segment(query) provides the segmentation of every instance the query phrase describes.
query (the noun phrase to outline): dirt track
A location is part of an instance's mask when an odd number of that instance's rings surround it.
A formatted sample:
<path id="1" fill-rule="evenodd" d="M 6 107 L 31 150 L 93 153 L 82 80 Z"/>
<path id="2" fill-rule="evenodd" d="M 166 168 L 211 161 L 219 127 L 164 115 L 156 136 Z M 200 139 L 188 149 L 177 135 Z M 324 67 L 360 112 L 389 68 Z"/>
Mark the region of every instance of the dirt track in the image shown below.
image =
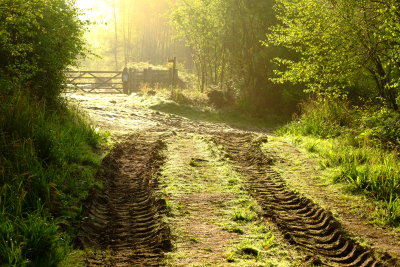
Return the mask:
<path id="1" fill-rule="evenodd" d="M 118 144 L 103 161 L 102 168 L 98 175 L 98 179 L 104 183 L 104 189 L 93 193 L 92 197 L 88 202 L 87 209 L 89 220 L 84 226 L 81 241 L 86 248 L 94 247 L 111 250 L 111 255 L 106 256 L 96 253 L 91 254 L 86 260 L 87 266 L 158 266 L 162 256 L 162 252 L 168 250 L 171 246 L 168 226 L 162 222 L 162 216 L 166 209 L 165 202 L 155 194 L 157 184 L 154 178 L 163 160 L 159 153 L 164 146 L 159 135 L 134 136 L 130 140 Z"/>
<path id="2" fill-rule="evenodd" d="M 255 137 L 250 134 L 227 134 L 216 137 L 216 142 L 223 144 L 229 156 L 237 165 L 239 171 L 248 176 L 250 191 L 259 201 L 265 212 L 264 217 L 272 219 L 278 226 L 284 234 L 285 238 L 292 244 L 295 244 L 309 251 L 316 256 L 314 264 L 323 264 L 335 263 L 341 266 L 394 266 L 395 262 L 390 259 L 385 259 L 377 260 L 373 252 L 361 246 L 347 237 L 340 224 L 335 220 L 330 212 L 325 210 L 310 200 L 288 189 L 285 183 L 278 174 L 268 167 L 273 161 L 262 153 Z"/>
<path id="3" fill-rule="evenodd" d="M 87 266 L 162 266 L 164 254 L 170 249 L 171 243 L 168 226 L 162 222 L 162 216 L 166 213 L 165 201 L 155 193 L 158 189 L 157 173 L 164 163 L 162 152 L 165 138 L 173 139 L 176 132 L 189 133 L 211 136 L 213 146 L 222 146 L 233 167 L 247 179 L 249 192 L 256 198 L 263 209 L 264 217 L 272 220 L 278 227 L 289 244 L 295 249 L 299 249 L 304 252 L 306 266 L 316 265 L 333 266 L 397 266 L 397 262 L 387 254 L 378 253 L 359 244 L 353 240 L 332 214 L 307 198 L 289 190 L 281 176 L 269 167 L 274 162 L 260 150 L 260 143 L 267 141 L 266 135 L 259 132 L 238 130 L 225 125 L 219 125 L 203 122 L 194 122 L 181 117 L 152 111 L 132 103 L 130 98 L 119 96 L 93 96 L 92 102 L 90 96 L 76 97 L 98 126 L 114 133 L 118 144 L 104 160 L 98 178 L 103 181 L 104 189 L 93 194 L 87 207 L 89 220 L 83 228 L 82 242 L 86 248 L 99 248 L 106 253 L 93 252 L 88 254 L 86 261 Z"/>

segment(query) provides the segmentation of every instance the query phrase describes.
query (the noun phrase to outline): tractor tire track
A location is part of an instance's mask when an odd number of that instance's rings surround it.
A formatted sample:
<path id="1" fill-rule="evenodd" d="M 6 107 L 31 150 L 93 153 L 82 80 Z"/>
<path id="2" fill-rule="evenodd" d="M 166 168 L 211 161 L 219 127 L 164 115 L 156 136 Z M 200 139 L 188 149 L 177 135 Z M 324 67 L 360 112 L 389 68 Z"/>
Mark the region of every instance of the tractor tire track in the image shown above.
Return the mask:
<path id="1" fill-rule="evenodd" d="M 297 245 L 317 256 L 328 265 L 351 266 L 398 266 L 394 259 L 385 254 L 379 261 L 374 252 L 363 247 L 349 238 L 347 234 L 342 230 L 341 226 L 334 218 L 330 212 L 323 209 L 308 199 L 288 189 L 280 175 L 271 169 L 272 160 L 263 154 L 260 148 L 260 143 L 252 133 L 231 133 L 214 136 L 214 142 L 223 146 L 228 158 L 237 166 L 237 170 L 249 180 L 249 191 L 257 198 L 265 213 L 264 217 L 272 219 L 278 226 L 289 243 Z"/>
<path id="2" fill-rule="evenodd" d="M 156 175 L 164 160 L 160 153 L 164 146 L 158 135 L 154 133 L 149 135 L 130 136 L 131 140 L 118 144 L 103 161 L 101 169 L 98 174 L 98 179 L 103 182 L 104 189 L 93 193 L 86 206 L 88 220 L 82 227 L 83 234 L 80 239 L 84 248 L 94 249 L 109 250 L 109 256 L 96 252 L 90 253 L 85 260 L 87 266 L 160 266 L 164 252 L 170 249 L 171 245 L 169 234 L 169 228 L 161 220 L 162 215 L 166 210 L 165 201 L 155 194 L 157 187 Z"/>

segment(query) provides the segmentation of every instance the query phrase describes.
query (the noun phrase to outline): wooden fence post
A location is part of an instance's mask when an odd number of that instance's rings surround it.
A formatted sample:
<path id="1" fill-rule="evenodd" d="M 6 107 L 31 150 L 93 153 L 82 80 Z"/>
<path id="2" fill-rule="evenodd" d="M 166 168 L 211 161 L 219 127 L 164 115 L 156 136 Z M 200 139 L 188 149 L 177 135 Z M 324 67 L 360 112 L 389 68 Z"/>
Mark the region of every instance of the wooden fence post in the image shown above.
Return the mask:
<path id="1" fill-rule="evenodd" d="M 147 83 L 148 81 L 148 69 L 144 69 L 143 75 L 144 79 L 144 83 Z"/>
<path id="2" fill-rule="evenodd" d="M 173 64 L 171 71 L 171 88 L 174 89 L 176 84 L 177 73 L 176 68 L 176 57 L 173 58 L 175 59 L 172 59 L 168 60 L 168 62 Z"/>
<path id="3" fill-rule="evenodd" d="M 129 76 L 128 74 L 129 78 L 128 87 L 128 92 L 129 94 L 133 92 L 133 83 L 134 78 L 132 70 L 132 68 L 129 68 L 129 72 L 128 70 Z"/>

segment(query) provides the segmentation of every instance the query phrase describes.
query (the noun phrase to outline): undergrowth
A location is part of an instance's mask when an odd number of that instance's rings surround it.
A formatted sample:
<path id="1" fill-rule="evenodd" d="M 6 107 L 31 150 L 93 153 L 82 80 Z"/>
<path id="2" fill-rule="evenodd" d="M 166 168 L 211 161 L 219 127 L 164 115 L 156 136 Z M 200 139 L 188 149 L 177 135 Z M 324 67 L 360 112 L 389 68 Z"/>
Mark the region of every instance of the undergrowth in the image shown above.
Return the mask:
<path id="1" fill-rule="evenodd" d="M 229 105 L 220 107 L 216 107 L 207 95 L 207 92 L 202 92 L 195 89 L 175 89 L 171 90 L 163 89 L 157 89 L 157 94 L 169 100 L 157 103 L 153 103 L 150 107 L 151 109 L 177 115 L 191 119 L 191 120 L 204 121 L 215 123 L 224 123 L 234 127 L 243 128 L 259 128 L 268 129 L 275 128 L 282 125 L 282 121 L 287 122 L 290 118 L 281 114 L 274 114 L 270 113 L 266 114 L 254 114 L 247 110 L 233 103 Z"/>
<path id="2" fill-rule="evenodd" d="M 81 201 L 87 196 L 89 189 L 95 185 L 94 174 L 100 163 L 95 151 L 101 142 L 101 137 L 92 127 L 88 125 L 78 111 L 63 104 L 51 109 L 45 103 L 33 100 L 21 93 L 17 93 L 13 96 L 2 97 L 0 107 L 0 266 L 56 266 L 65 256 L 71 246 L 71 242 L 81 221 Z"/>
<path id="3" fill-rule="evenodd" d="M 313 101 L 302 105 L 302 113 L 301 117 L 296 117 L 294 121 L 278 130 L 278 134 L 288 134 L 298 136 L 310 136 L 300 139 L 304 146 L 309 152 L 316 153 L 324 159 L 320 162 L 323 168 L 334 168 L 338 170 L 334 178 L 334 182 L 343 182 L 348 184 L 352 192 L 363 194 L 382 203 L 370 217 L 379 217 L 379 221 L 392 226 L 400 227 L 400 113 L 384 108 L 362 108 L 352 107 L 347 103 L 340 101 Z"/>

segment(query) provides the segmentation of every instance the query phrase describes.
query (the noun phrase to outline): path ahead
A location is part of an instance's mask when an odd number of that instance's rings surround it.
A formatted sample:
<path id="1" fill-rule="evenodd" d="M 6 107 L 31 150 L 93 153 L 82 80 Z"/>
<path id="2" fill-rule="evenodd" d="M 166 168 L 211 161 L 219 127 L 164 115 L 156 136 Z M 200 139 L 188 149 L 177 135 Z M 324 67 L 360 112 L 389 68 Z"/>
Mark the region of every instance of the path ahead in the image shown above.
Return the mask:
<path id="1" fill-rule="evenodd" d="M 367 224 L 365 219 L 351 213 L 342 200 L 329 193 L 326 189 L 309 183 L 311 178 L 303 175 L 302 186 L 293 191 L 291 177 L 276 169 L 278 162 L 290 162 L 275 150 L 271 155 L 262 147 L 272 138 L 267 132 L 238 130 L 225 125 L 193 121 L 177 116 L 149 110 L 146 106 L 157 100 L 148 97 L 113 95 L 71 95 L 70 99 L 88 112 L 95 125 L 104 130 L 111 132 L 116 145 L 105 159 L 97 178 L 104 183 L 104 188 L 93 193 L 86 206 L 88 219 L 82 230 L 81 243 L 89 250 L 85 262 L 87 266 L 308 266 L 316 265 L 329 266 L 398 266 L 392 256 L 399 256 L 399 234 Z M 291 153 L 298 153 L 298 159 L 305 156 L 291 146 Z M 310 164 L 310 175 L 315 175 L 315 171 Z M 355 240 L 363 240 L 363 247 Z M 322 199 L 321 192 L 326 192 Z"/>

